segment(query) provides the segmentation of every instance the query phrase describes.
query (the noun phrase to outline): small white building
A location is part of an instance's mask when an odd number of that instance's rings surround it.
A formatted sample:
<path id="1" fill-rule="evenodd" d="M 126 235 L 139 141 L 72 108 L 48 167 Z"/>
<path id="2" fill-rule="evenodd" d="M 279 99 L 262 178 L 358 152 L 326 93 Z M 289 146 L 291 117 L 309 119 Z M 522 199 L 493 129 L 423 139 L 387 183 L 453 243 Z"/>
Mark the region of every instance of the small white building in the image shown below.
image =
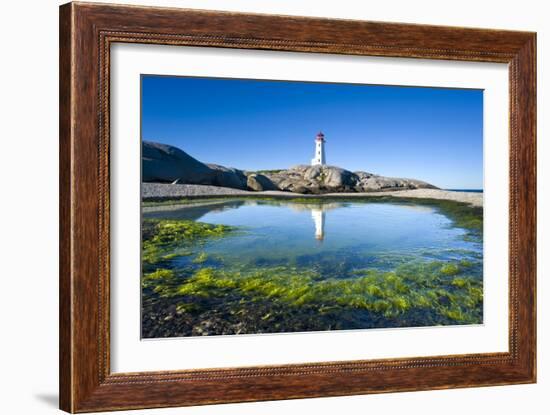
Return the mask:
<path id="1" fill-rule="evenodd" d="M 319 165 L 324 165 L 326 164 L 324 144 L 325 142 L 324 134 L 321 132 L 319 132 L 316 137 L 315 141 L 316 145 L 315 150 L 315 155 L 313 159 L 311 160 L 311 164 L 312 166 Z"/>

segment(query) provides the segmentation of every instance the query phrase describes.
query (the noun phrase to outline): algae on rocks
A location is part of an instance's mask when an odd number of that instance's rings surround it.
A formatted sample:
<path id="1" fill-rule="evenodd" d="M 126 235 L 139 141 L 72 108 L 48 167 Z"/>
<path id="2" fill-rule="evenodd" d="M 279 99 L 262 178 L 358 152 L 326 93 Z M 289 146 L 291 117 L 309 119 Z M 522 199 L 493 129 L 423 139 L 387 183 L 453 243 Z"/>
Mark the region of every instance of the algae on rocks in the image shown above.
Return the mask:
<path id="1" fill-rule="evenodd" d="M 142 258 L 144 269 L 149 265 L 155 264 L 163 260 L 168 260 L 178 256 L 187 256 L 192 254 L 192 250 L 206 240 L 212 238 L 217 238 L 222 237 L 235 230 L 235 228 L 227 225 L 216 225 L 186 220 L 145 219 L 142 224 Z"/>
<path id="2" fill-rule="evenodd" d="M 223 320 L 227 323 L 223 332 L 210 334 L 230 334 L 235 332 L 252 333 L 295 330 L 294 324 L 300 324 L 304 330 L 330 330 L 342 315 L 349 321 L 343 328 L 397 327 L 450 324 L 477 324 L 482 322 L 482 306 L 483 298 L 482 281 L 470 275 L 468 266 L 447 262 L 434 261 L 406 263 L 389 272 L 366 269 L 355 270 L 352 277 L 324 279 L 313 269 L 282 266 L 274 267 L 210 267 L 186 268 L 179 279 L 169 272 L 160 269 L 144 282 L 167 304 L 175 304 L 181 315 L 183 309 L 191 320 L 199 322 L 208 316 Z M 246 313 L 249 323 L 243 327 L 241 319 L 234 317 L 240 313 Z M 351 318 L 354 314 L 361 323 L 362 327 L 355 327 Z M 278 329 L 270 329 L 266 322 L 277 322 Z M 285 317 L 292 313 L 292 318 L 285 324 Z M 309 320 L 310 315 L 318 315 L 314 322 Z M 227 326 L 230 321 L 234 321 L 235 327 Z M 194 327 L 187 327 L 186 331 L 192 331 Z"/>
<path id="3" fill-rule="evenodd" d="M 427 259 L 421 255 L 402 258 L 398 261 L 388 260 L 391 265 L 380 269 L 374 267 L 375 262 L 365 263 L 355 262 L 351 268 L 343 268 L 329 257 L 326 264 L 307 262 L 280 265 L 240 262 L 234 258 L 222 258 L 208 250 L 209 242 L 240 234 L 238 227 L 197 222 L 191 220 L 145 219 L 142 225 L 142 296 L 142 328 L 144 337 L 160 337 L 329 330 L 386 327 L 405 327 L 464 324 L 478 324 L 483 322 L 483 281 L 478 257 L 458 252 L 452 260 Z M 349 201 L 369 203 L 419 204 L 432 207 L 449 218 L 454 226 L 467 229 L 467 237 L 482 242 L 483 210 L 463 203 L 439 200 L 399 199 L 392 197 L 374 197 Z M 346 203 L 346 199 L 302 198 L 283 200 L 302 208 L 304 204 Z M 260 204 L 277 205 L 283 203 L 277 197 L 254 198 Z"/>

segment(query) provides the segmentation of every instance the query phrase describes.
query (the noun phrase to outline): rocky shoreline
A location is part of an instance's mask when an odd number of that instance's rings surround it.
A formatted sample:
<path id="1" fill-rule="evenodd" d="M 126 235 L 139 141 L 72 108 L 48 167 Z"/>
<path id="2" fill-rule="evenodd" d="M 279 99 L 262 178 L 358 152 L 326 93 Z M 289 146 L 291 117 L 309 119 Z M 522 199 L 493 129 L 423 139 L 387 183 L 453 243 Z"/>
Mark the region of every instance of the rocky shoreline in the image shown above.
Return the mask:
<path id="1" fill-rule="evenodd" d="M 180 149 L 175 147 L 159 143 L 143 141 L 142 150 L 142 180 L 146 183 L 185 184 L 212 186 L 235 189 L 245 191 L 279 191 L 303 194 L 360 193 L 395 190 L 418 189 L 438 189 L 431 184 L 417 179 L 389 177 L 363 171 L 350 171 L 340 167 L 327 165 L 299 165 L 284 169 L 250 171 L 213 164 L 204 163 L 192 157 Z"/>
<path id="2" fill-rule="evenodd" d="M 281 191 L 252 191 L 223 187 L 204 185 L 176 184 L 150 183 L 142 183 L 142 201 L 158 201 L 183 198 L 231 197 L 267 197 L 294 198 L 310 198 L 314 199 L 323 198 L 364 198 L 385 196 L 389 196 L 399 198 L 412 198 L 446 200 L 465 203 L 469 204 L 475 207 L 483 207 L 483 193 L 450 191 L 438 189 L 422 189 L 392 190 L 379 192 L 351 193 L 344 192 L 340 193 L 308 194 L 303 194 Z"/>
<path id="3" fill-rule="evenodd" d="M 299 165 L 287 169 L 273 170 L 248 171 L 212 164 L 206 164 L 192 157 L 180 149 L 169 145 L 146 141 L 142 142 L 142 201 L 162 201 L 181 198 L 232 197 L 325 198 L 363 198 L 385 196 L 405 198 L 439 199 L 467 203 L 475 207 L 483 206 L 483 193 L 458 192 L 442 190 L 429 183 L 415 179 L 387 177 L 361 171 L 350 171 L 336 166 L 320 165 Z"/>

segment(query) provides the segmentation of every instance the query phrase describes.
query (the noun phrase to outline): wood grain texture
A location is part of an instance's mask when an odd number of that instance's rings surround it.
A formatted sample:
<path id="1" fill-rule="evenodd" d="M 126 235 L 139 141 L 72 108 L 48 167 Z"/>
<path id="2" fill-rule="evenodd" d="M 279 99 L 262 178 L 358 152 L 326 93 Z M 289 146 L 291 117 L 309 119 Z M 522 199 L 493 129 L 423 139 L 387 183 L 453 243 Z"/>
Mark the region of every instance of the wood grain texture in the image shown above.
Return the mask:
<path id="1" fill-rule="evenodd" d="M 536 178 L 535 166 L 536 136 L 536 37 L 534 33 L 387 23 L 228 13 L 190 10 L 77 3 L 70 3 L 60 8 L 60 407 L 67 412 L 80 412 L 326 396 L 535 382 L 536 370 L 535 328 Z M 417 58 L 509 63 L 510 75 L 510 311 L 509 352 L 435 357 L 298 364 L 277 366 L 136 373 L 110 373 L 109 312 L 109 196 L 109 89 L 110 45 L 116 42 L 161 44 Z"/>
<path id="2" fill-rule="evenodd" d="M 59 237 L 60 249 L 59 268 L 60 272 L 59 293 L 59 342 L 60 356 L 59 363 L 60 383 L 60 407 L 71 411 L 73 402 L 72 391 L 73 378 L 72 363 L 72 324 L 71 317 L 72 313 L 71 262 L 72 247 L 70 234 L 71 216 L 71 149 L 72 133 L 71 122 L 73 118 L 71 104 L 72 100 L 71 89 L 72 21 L 69 7 L 60 8 L 59 69 L 59 98 L 60 106 L 59 121 L 60 141 L 59 168 L 60 172 L 59 181 L 60 194 L 59 205 Z"/>

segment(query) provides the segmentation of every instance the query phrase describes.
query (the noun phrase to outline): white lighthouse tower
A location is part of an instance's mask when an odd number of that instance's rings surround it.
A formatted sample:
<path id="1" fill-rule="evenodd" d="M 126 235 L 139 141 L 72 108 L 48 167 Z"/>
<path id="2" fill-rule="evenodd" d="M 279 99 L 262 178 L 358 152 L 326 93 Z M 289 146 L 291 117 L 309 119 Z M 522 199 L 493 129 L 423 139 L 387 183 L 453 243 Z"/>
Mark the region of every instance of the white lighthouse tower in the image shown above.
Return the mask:
<path id="1" fill-rule="evenodd" d="M 324 165 L 326 164 L 325 155 L 325 151 L 324 146 L 325 140 L 323 132 L 319 132 L 316 137 L 315 141 L 316 145 L 314 158 L 312 159 L 311 164 L 312 166 L 319 165 Z"/>

